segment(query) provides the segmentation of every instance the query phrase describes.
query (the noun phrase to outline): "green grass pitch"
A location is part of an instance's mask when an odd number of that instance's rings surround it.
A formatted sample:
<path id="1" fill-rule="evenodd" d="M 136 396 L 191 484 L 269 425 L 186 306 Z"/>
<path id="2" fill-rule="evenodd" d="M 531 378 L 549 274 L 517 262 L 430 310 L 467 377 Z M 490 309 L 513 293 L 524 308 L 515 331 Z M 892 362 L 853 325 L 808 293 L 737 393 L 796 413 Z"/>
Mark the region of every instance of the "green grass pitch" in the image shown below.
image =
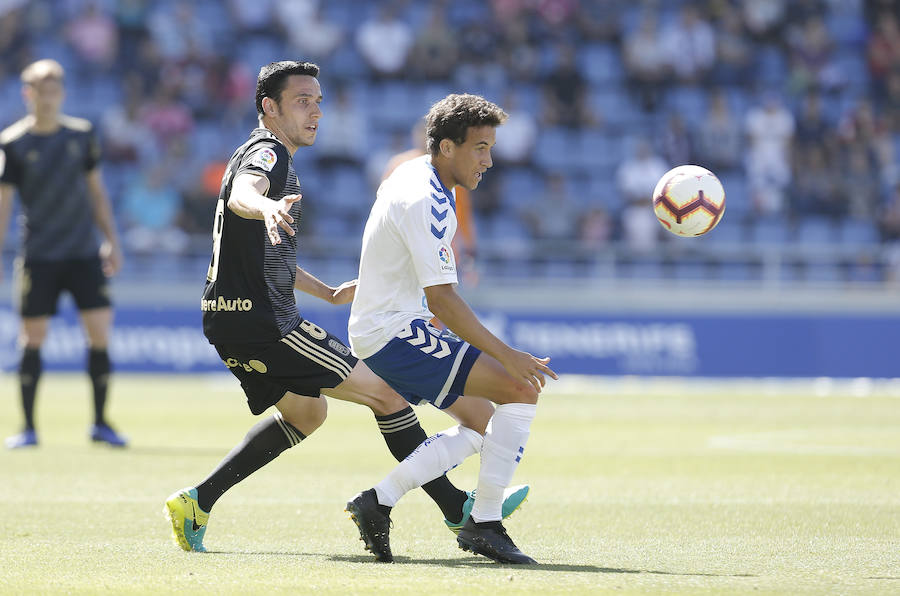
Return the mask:
<path id="1" fill-rule="evenodd" d="M 206 538 L 209 554 L 185 553 L 176 547 L 162 511 L 165 498 L 174 490 L 200 481 L 254 423 L 231 377 L 117 376 L 113 380 L 110 417 L 132 440 L 131 448 L 119 451 L 89 445 L 86 438 L 90 407 L 85 376 L 46 374 L 41 382 L 37 414 L 42 446 L 21 452 L 0 451 L 0 594 L 202 593 L 431 594 L 587 594 L 620 593 L 747 594 L 900 593 L 900 398 L 887 392 L 861 395 L 840 389 L 819 395 L 808 386 L 775 390 L 764 383 L 750 384 L 601 379 L 554 383 L 543 395 L 525 456 L 514 481 L 533 485 L 529 502 L 506 523 L 514 541 L 542 564 L 532 568 L 503 567 L 459 550 L 436 508 L 421 491 L 406 496 L 393 512 L 392 544 L 397 564 L 376 564 L 363 549 L 355 527 L 342 510 L 347 498 L 378 481 L 393 464 L 368 410 L 330 400 L 329 420 L 317 433 L 226 494 L 214 508 Z M 0 376 L 0 431 L 9 434 L 20 424 L 15 375 Z M 477 480 L 477 462 L 472 459 L 450 474 L 459 487 L 472 488 Z M 449 427 L 448 418 L 430 408 L 416 408 L 428 432 Z"/>

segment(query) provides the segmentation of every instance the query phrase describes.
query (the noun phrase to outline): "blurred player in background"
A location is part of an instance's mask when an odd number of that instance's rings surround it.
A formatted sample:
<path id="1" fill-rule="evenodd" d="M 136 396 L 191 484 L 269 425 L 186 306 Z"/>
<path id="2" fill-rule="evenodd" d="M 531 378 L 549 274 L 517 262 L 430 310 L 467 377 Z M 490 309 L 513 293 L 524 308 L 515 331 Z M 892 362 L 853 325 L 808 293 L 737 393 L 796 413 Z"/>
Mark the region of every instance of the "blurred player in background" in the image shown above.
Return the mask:
<path id="1" fill-rule="evenodd" d="M 212 506 L 227 490 L 310 435 L 325 421 L 327 406 L 323 395 L 368 406 L 372 410 L 391 453 L 400 461 L 427 437 L 410 405 L 354 356 L 341 340 L 299 314 L 294 294 L 294 288 L 337 305 L 352 301 L 356 280 L 332 288 L 297 266 L 297 236 L 301 213 L 300 184 L 291 159 L 298 148 L 314 144 L 318 129 L 322 97 L 316 64 L 286 61 L 264 65 L 258 76 L 256 102 L 260 125 L 232 155 L 223 179 L 215 213 L 212 257 L 202 304 L 204 333 L 241 385 L 251 412 L 256 416 L 275 405 L 276 413 L 257 424 L 204 481 L 171 494 L 165 505 L 177 542 L 184 550 L 205 551 L 203 540 Z M 459 530 L 467 519 L 475 500 L 439 473 L 424 489 L 440 507 L 450 530 Z M 512 489 L 503 502 L 508 516 L 528 495 L 528 486 Z"/>
<path id="2" fill-rule="evenodd" d="M 18 190 L 24 217 L 24 246 L 16 261 L 14 285 L 22 321 L 20 340 L 23 350 L 19 373 L 24 422 L 24 431 L 5 440 L 6 447 L 11 449 L 38 445 L 34 419 L 35 396 L 42 369 L 40 350 L 47 334 L 50 317 L 55 314 L 61 293 L 67 290 L 74 298 L 88 341 L 87 369 L 93 386 L 94 422 L 89 431 L 91 440 L 119 447 L 126 446 L 126 439 L 111 428 L 104 416 L 111 368 L 108 347 L 113 315 L 107 280 L 121 268 L 122 257 L 111 208 L 101 174 L 99 145 L 90 122 L 60 113 L 64 97 L 64 71 L 60 64 L 52 60 L 39 60 L 22 71 L 23 95 L 29 114 L 0 133 L 0 163 L 0 198 L 0 247 L 8 227 L 14 194 Z M 101 243 L 96 236 L 98 228 L 104 238 Z"/>
<path id="3" fill-rule="evenodd" d="M 505 112 L 480 96 L 453 94 L 433 105 L 426 119 L 427 154 L 401 164 L 380 187 L 363 235 L 358 284 L 348 327 L 353 352 L 411 403 L 430 403 L 454 417 L 460 424 L 428 438 L 375 487 L 360 493 L 346 505 L 368 548 L 382 561 L 392 558 L 389 541 L 390 510 L 406 492 L 444 473 L 475 453 L 482 453 L 476 499 L 470 517 L 457 536 L 460 547 L 504 563 L 532 564 L 536 561 L 519 551 L 502 526 L 502 497 L 524 452 L 545 375 L 557 378 L 545 359 L 511 348 L 486 329 L 456 291 L 457 275 L 454 257 L 449 247 L 456 231 L 455 192 L 458 184 L 474 191 L 489 167 L 497 128 L 508 118 Z M 440 331 L 427 322 L 436 315 L 451 331 Z"/>

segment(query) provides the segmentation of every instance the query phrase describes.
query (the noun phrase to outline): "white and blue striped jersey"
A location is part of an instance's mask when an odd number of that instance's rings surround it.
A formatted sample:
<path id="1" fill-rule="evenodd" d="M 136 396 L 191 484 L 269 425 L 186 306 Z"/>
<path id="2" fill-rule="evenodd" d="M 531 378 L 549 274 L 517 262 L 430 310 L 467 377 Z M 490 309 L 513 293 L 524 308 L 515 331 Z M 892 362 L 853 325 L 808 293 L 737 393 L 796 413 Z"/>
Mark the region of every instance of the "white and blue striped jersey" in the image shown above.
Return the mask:
<path id="1" fill-rule="evenodd" d="M 431 163 L 431 157 L 426 155 L 401 164 L 380 186 L 364 231 L 357 288 L 351 310 L 348 329 L 351 346 L 358 357 L 366 358 L 376 353 L 414 319 L 431 319 L 434 315 L 428 310 L 424 287 L 457 283 L 456 263 L 451 244 L 457 225 L 454 192 L 444 187 Z"/>

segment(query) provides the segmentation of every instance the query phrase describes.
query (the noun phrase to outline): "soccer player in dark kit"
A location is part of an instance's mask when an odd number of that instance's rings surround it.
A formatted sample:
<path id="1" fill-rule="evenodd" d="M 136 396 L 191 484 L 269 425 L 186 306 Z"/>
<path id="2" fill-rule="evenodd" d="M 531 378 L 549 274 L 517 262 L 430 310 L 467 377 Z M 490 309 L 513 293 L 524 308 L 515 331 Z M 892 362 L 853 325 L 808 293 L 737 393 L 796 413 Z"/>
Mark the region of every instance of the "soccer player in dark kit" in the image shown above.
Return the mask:
<path id="1" fill-rule="evenodd" d="M 174 492 L 165 503 L 177 543 L 186 551 L 205 551 L 203 540 L 213 504 L 230 488 L 312 434 L 326 419 L 326 402 L 323 395 L 368 406 L 373 412 L 388 448 L 399 462 L 427 437 L 410 405 L 353 355 L 341 340 L 300 315 L 295 301 L 294 288 L 334 304 L 348 304 L 354 297 L 356 280 L 332 288 L 297 266 L 297 234 L 301 211 L 300 184 L 291 159 L 296 149 L 314 144 L 321 115 L 322 94 L 316 64 L 284 60 L 264 66 L 257 77 L 256 102 L 260 125 L 232 155 L 224 175 L 214 217 L 212 255 L 201 305 L 204 332 L 224 362 L 241 383 L 250 411 L 257 416 L 273 405 L 277 411 L 254 426 L 246 436 L 200 484 Z M 467 520 L 475 497 L 456 488 L 444 475 L 422 486 L 441 509 L 448 527 L 456 533 Z M 528 494 L 528 486 L 511 487 L 504 496 L 503 509 L 507 516 L 520 506 Z M 486 421 L 491 411 L 477 413 Z"/>
<path id="2" fill-rule="evenodd" d="M 119 447 L 125 446 L 127 440 L 110 427 L 104 415 L 111 367 L 107 349 L 113 316 L 107 281 L 120 268 L 122 259 L 109 201 L 101 176 L 99 147 L 90 122 L 60 113 L 64 95 L 64 71 L 58 62 L 44 59 L 31 64 L 22 71 L 23 95 L 29 114 L 0 133 L 0 247 L 9 224 L 13 198 L 17 189 L 24 216 L 24 245 L 16 262 L 15 283 L 17 303 L 22 319 L 20 339 L 24 351 L 18 368 L 24 419 L 23 431 L 5 440 L 6 447 L 12 449 L 35 446 L 39 443 L 34 420 L 35 395 L 42 370 L 41 347 L 46 337 L 50 318 L 55 314 L 61 292 L 68 291 L 74 299 L 88 340 L 87 368 L 93 386 L 94 422 L 89 431 L 91 440 Z M 102 243 L 97 236 L 98 227 L 103 237 Z"/>

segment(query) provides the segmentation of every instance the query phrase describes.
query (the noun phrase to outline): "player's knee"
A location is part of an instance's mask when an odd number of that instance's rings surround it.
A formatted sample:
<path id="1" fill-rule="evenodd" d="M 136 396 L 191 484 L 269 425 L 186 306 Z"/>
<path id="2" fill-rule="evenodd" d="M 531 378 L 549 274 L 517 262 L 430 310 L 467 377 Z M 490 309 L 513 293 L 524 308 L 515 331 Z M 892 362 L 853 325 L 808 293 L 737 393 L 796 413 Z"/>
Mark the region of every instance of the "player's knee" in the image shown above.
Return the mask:
<path id="1" fill-rule="evenodd" d="M 308 400 L 296 405 L 287 406 L 280 402 L 278 408 L 281 412 L 283 418 L 306 436 L 310 435 L 324 423 L 327 417 L 327 402 L 324 397 L 316 399 L 306 398 L 301 399 Z"/>
<path id="2" fill-rule="evenodd" d="M 375 415 L 382 416 L 392 414 L 400 411 L 408 407 L 409 403 L 401 396 L 385 385 L 384 389 L 373 393 L 369 406 Z"/>
<path id="3" fill-rule="evenodd" d="M 509 388 L 506 403 L 518 403 L 537 404 L 539 394 L 536 389 L 530 384 L 516 383 Z"/>

